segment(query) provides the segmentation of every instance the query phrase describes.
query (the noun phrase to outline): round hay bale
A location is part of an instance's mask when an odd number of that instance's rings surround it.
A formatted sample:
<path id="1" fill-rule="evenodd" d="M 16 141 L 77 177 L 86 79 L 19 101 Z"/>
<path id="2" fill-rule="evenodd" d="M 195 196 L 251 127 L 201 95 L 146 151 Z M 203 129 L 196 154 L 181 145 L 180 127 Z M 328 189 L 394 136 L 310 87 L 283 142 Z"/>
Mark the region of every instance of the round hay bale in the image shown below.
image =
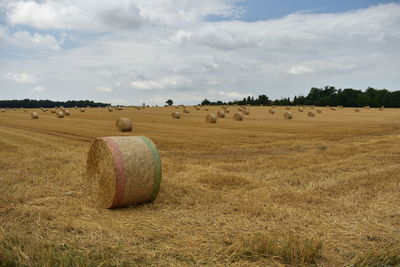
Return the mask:
<path id="1" fill-rule="evenodd" d="M 292 119 L 293 117 L 293 115 L 289 112 L 285 112 L 283 116 L 284 116 L 284 119 Z"/>
<path id="2" fill-rule="evenodd" d="M 208 108 L 204 108 L 205 112 L 206 111 L 210 110 Z"/>
<path id="3" fill-rule="evenodd" d="M 65 110 L 64 112 L 66 116 L 70 116 L 70 111 L 69 110 Z"/>
<path id="4" fill-rule="evenodd" d="M 86 174 L 90 190 L 90 194 L 93 205 L 102 208 L 115 208 L 138 204 L 147 203 L 154 201 L 158 194 L 162 178 L 162 165 L 160 157 L 156 147 L 151 140 L 143 136 L 119 136 L 117 137 L 109 137 L 97 138 L 92 145 L 88 153 Z"/>
<path id="5" fill-rule="evenodd" d="M 360 110 L 356 108 L 355 111 L 356 112 L 360 112 Z"/>
<path id="6" fill-rule="evenodd" d="M 218 111 L 217 113 L 217 117 L 220 118 L 225 118 L 225 113 L 222 111 Z"/>
<path id="7" fill-rule="evenodd" d="M 217 116 L 213 114 L 210 114 L 206 116 L 206 123 L 216 123 L 217 121 Z"/>
<path id="8" fill-rule="evenodd" d="M 243 110 L 240 106 L 238 109 L 239 112 L 243 111 Z"/>
<path id="9" fill-rule="evenodd" d="M 80 111 L 81 112 L 85 112 L 86 109 L 85 108 L 81 108 Z"/>
<path id="10" fill-rule="evenodd" d="M 64 118 L 64 112 L 60 111 L 57 111 L 56 114 L 57 118 Z"/>
<path id="11" fill-rule="evenodd" d="M 383 111 L 384 110 L 384 106 L 381 106 L 379 109 L 379 111 Z"/>
<path id="12" fill-rule="evenodd" d="M 56 109 L 52 108 L 54 109 L 51 109 L 51 113 L 55 114 L 56 113 Z"/>
<path id="13" fill-rule="evenodd" d="M 111 112 L 113 111 L 113 108 L 112 107 L 108 107 L 108 111 Z"/>
<path id="14" fill-rule="evenodd" d="M 250 113 L 250 111 L 248 109 L 244 109 L 243 111 L 243 115 L 249 115 Z"/>
<path id="15" fill-rule="evenodd" d="M 25 112 L 27 112 L 26 108 L 24 111 Z"/>
<path id="16" fill-rule="evenodd" d="M 239 113 L 235 113 L 233 117 L 234 120 L 237 121 L 242 121 L 243 119 L 243 115 Z"/>
<path id="17" fill-rule="evenodd" d="M 172 113 L 172 118 L 176 119 L 180 119 L 180 113 L 176 111 Z"/>
<path id="18" fill-rule="evenodd" d="M 190 113 L 190 111 L 188 109 L 184 108 L 183 111 L 185 113 Z"/>
<path id="19" fill-rule="evenodd" d="M 31 114 L 31 118 L 34 119 L 39 119 L 39 114 L 36 112 L 32 112 Z"/>
<path id="20" fill-rule="evenodd" d="M 317 112 L 318 113 L 322 113 L 322 110 L 318 109 Z"/>
<path id="21" fill-rule="evenodd" d="M 132 126 L 132 121 L 128 118 L 119 118 L 118 120 L 117 118 L 116 125 L 120 132 L 128 132 L 132 131 L 133 125 Z"/>
<path id="22" fill-rule="evenodd" d="M 301 108 L 298 109 L 299 112 L 303 112 L 304 110 Z"/>
<path id="23" fill-rule="evenodd" d="M 200 110 L 200 107 L 196 106 L 195 107 L 196 110 Z"/>
<path id="24" fill-rule="evenodd" d="M 290 107 L 285 107 L 285 110 L 290 110 L 292 108 Z"/>
<path id="25" fill-rule="evenodd" d="M 3 113 L 5 112 L 5 109 L 1 109 L 0 112 Z"/>
<path id="26" fill-rule="evenodd" d="M 314 113 L 310 111 L 311 112 L 308 112 L 307 116 L 310 117 L 315 117 L 315 114 Z"/>
<path id="27" fill-rule="evenodd" d="M 275 114 L 275 111 L 271 109 L 269 111 L 270 114 Z"/>
<path id="28" fill-rule="evenodd" d="M 333 107 L 329 108 L 333 111 L 337 110 Z"/>

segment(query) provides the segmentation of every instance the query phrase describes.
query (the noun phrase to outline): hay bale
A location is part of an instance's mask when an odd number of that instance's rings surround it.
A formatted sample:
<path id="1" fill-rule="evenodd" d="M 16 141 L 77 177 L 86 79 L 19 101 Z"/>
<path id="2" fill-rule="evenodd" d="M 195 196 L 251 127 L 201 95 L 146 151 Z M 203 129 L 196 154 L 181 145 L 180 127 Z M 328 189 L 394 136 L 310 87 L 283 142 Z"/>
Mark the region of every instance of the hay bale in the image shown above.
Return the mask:
<path id="1" fill-rule="evenodd" d="M 290 110 L 292 108 L 290 107 L 285 107 L 285 110 Z"/>
<path id="2" fill-rule="evenodd" d="M 200 110 L 200 107 L 199 106 L 195 106 L 196 111 L 197 110 Z"/>
<path id="3" fill-rule="evenodd" d="M 318 109 L 317 112 L 318 113 L 322 113 L 322 110 Z"/>
<path id="4" fill-rule="evenodd" d="M 51 113 L 55 114 L 56 113 L 56 109 L 52 108 L 54 109 L 51 109 Z"/>
<path id="5" fill-rule="evenodd" d="M 359 112 L 361 111 L 357 108 L 356 107 L 355 112 Z"/>
<path id="6" fill-rule="evenodd" d="M 249 115 L 250 113 L 250 111 L 248 109 L 244 109 L 243 111 L 243 115 Z"/>
<path id="7" fill-rule="evenodd" d="M 217 121 L 217 116 L 213 114 L 210 114 L 206 116 L 206 123 L 216 123 Z"/>
<path id="8" fill-rule="evenodd" d="M 183 111 L 185 113 L 190 113 L 190 111 L 188 109 L 184 108 Z"/>
<path id="9" fill-rule="evenodd" d="M 81 108 L 80 111 L 81 112 L 85 112 L 86 109 L 85 108 Z"/>
<path id="10" fill-rule="evenodd" d="M 132 131 L 133 125 L 132 126 L 132 121 L 128 118 L 119 118 L 118 120 L 117 118 L 116 125 L 120 132 L 128 132 Z"/>
<path id="11" fill-rule="evenodd" d="M 70 111 L 69 110 L 65 110 L 64 112 L 66 116 L 70 116 Z"/>
<path id="12" fill-rule="evenodd" d="M 275 111 L 271 109 L 269 111 L 270 114 L 275 114 Z"/>
<path id="13" fill-rule="evenodd" d="M 180 119 L 180 113 L 176 111 L 172 113 L 172 118 L 176 119 Z"/>
<path id="14" fill-rule="evenodd" d="M 220 118 L 225 118 L 225 113 L 222 111 L 218 111 L 217 113 L 217 117 Z"/>
<path id="15" fill-rule="evenodd" d="M 31 114 L 31 118 L 34 119 L 39 119 L 39 116 L 37 112 L 32 112 Z"/>
<path id="16" fill-rule="evenodd" d="M 310 111 L 311 112 L 308 112 L 307 116 L 310 117 L 315 117 L 315 114 L 314 113 Z"/>
<path id="17" fill-rule="evenodd" d="M 289 112 L 285 112 L 283 116 L 284 116 L 284 119 L 292 119 L 293 117 L 293 115 Z"/>
<path id="18" fill-rule="evenodd" d="M 5 109 L 1 109 L 0 112 L 3 113 L 5 112 Z"/>
<path id="19" fill-rule="evenodd" d="M 60 111 L 57 111 L 56 114 L 57 118 L 64 118 L 64 112 Z"/>
<path id="20" fill-rule="evenodd" d="M 113 108 L 112 107 L 108 107 L 108 111 L 111 112 L 113 111 Z"/>
<path id="21" fill-rule="evenodd" d="M 303 112 L 304 110 L 301 108 L 298 109 L 299 112 Z"/>
<path id="22" fill-rule="evenodd" d="M 337 110 L 333 107 L 331 107 L 330 110 L 334 111 Z"/>
<path id="23" fill-rule="evenodd" d="M 243 110 L 240 106 L 238 109 L 239 112 L 242 112 Z"/>
<path id="24" fill-rule="evenodd" d="M 383 111 L 384 110 L 384 106 L 381 106 L 379 109 L 379 111 Z"/>
<path id="25" fill-rule="evenodd" d="M 243 118 L 242 114 L 238 113 L 235 113 L 233 117 L 234 120 L 237 121 L 242 121 L 243 119 Z"/>
<path id="26" fill-rule="evenodd" d="M 92 145 L 88 153 L 86 174 L 90 190 L 90 194 L 93 205 L 102 208 L 113 208 L 124 207 L 130 205 L 146 203 L 154 201 L 158 194 L 162 178 L 162 165 L 160 157 L 156 147 L 150 139 L 142 136 L 121 136 L 117 137 L 109 137 L 97 138 Z"/>
<path id="27" fill-rule="evenodd" d="M 208 108 L 204 108 L 205 112 L 206 111 L 210 110 Z"/>

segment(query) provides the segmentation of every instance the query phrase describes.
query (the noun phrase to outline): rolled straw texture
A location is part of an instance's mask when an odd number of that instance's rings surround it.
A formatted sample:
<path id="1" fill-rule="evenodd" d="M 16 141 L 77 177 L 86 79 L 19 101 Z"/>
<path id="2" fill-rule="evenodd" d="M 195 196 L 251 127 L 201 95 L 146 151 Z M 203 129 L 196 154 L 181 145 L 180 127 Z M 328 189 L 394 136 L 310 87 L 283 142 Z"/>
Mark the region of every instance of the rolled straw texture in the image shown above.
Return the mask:
<path id="1" fill-rule="evenodd" d="M 31 118 L 34 119 L 39 119 L 39 116 L 37 112 L 32 112 L 31 114 Z"/>
<path id="2" fill-rule="evenodd" d="M 116 121 L 116 125 L 119 130 L 119 131 L 124 132 L 128 132 L 132 131 L 133 125 L 132 126 L 132 121 L 128 118 L 120 118 Z"/>
<path id="3" fill-rule="evenodd" d="M 218 111 L 217 113 L 217 117 L 220 118 L 225 118 L 225 112 L 223 111 Z"/>
<path id="4" fill-rule="evenodd" d="M 155 200 L 158 194 L 162 177 L 162 166 L 160 157 L 157 149 L 150 139 L 142 136 L 121 136 L 117 137 L 109 137 L 97 138 L 92 145 L 88 154 L 87 163 L 87 177 L 90 188 L 91 199 L 94 205 L 103 208 L 116 208 L 131 205 L 151 202 Z"/>
<path id="5" fill-rule="evenodd" d="M 217 121 L 217 116 L 213 114 L 210 114 L 206 116 L 206 123 L 216 123 Z"/>
<path id="6" fill-rule="evenodd" d="M 242 121 L 243 120 L 243 116 L 239 113 L 235 113 L 233 117 L 234 119 L 234 120 L 238 121 Z"/>
<path id="7" fill-rule="evenodd" d="M 172 118 L 176 119 L 180 119 L 180 113 L 175 111 L 175 112 L 172 113 Z"/>
<path id="8" fill-rule="evenodd" d="M 285 112 L 284 115 L 284 119 L 292 119 L 293 117 L 293 115 L 289 112 Z"/>

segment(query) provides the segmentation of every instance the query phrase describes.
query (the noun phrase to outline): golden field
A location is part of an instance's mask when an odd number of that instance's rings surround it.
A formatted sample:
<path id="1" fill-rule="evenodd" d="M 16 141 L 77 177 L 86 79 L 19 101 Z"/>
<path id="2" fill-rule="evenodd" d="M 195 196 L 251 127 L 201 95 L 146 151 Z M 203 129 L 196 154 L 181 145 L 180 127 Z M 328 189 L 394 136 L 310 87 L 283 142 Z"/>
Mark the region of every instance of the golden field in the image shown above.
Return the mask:
<path id="1" fill-rule="evenodd" d="M 333 110 L 322 108 L 323 112 L 314 118 L 307 117 L 308 107 L 301 113 L 294 106 L 291 111 L 295 117 L 291 120 L 283 120 L 284 107 L 275 107 L 276 115 L 268 114 L 269 107 L 249 107 L 250 115 L 240 122 L 232 119 L 237 107 L 230 107 L 230 113 L 215 124 L 205 124 L 205 116 L 210 113 L 216 114 L 220 107 L 210 107 L 209 112 L 189 107 L 190 113 L 185 114 L 180 107 L 181 119 L 172 119 L 173 106 L 138 110 L 131 108 L 109 112 L 104 108 L 89 108 L 84 113 L 71 108 L 71 116 L 59 119 L 49 111 L 45 113 L 39 110 L 7 110 L 0 114 L 0 248 L 0 266 L 177 266 L 196 265 L 219 266 L 273 266 L 296 265 L 340 266 L 395 266 L 400 264 L 400 109 L 361 109 L 359 113 L 349 108 Z M 159 196 L 155 203 L 114 210 L 98 209 L 91 206 L 85 174 L 87 152 L 95 137 L 133 134 L 147 136 L 158 146 L 163 165 L 163 179 Z M 130 117 L 134 123 L 133 133 L 119 133 L 115 127 L 115 120 L 120 117 Z M 31 111 L 37 111 L 40 117 L 37 121 L 30 118 Z"/>

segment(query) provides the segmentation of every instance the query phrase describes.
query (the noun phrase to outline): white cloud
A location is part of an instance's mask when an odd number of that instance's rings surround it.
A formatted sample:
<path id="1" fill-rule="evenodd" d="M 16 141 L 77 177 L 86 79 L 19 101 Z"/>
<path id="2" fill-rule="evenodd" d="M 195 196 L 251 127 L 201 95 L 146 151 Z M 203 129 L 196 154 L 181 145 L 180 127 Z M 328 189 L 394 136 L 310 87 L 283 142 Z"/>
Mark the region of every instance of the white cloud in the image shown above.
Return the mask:
<path id="1" fill-rule="evenodd" d="M 33 90 L 35 92 L 42 92 L 46 90 L 46 88 L 41 86 L 36 86 L 38 87 L 34 87 Z"/>
<path id="2" fill-rule="evenodd" d="M 26 31 L 21 31 L 17 32 L 12 35 L 12 39 L 18 46 L 31 49 L 52 50 L 56 50 L 54 51 L 60 50 L 60 45 L 58 41 L 52 36 L 50 34 L 46 34 L 42 35 L 38 33 L 34 33 L 33 35 Z"/>
<path id="3" fill-rule="evenodd" d="M 12 80 L 18 83 L 29 83 L 33 84 L 38 82 L 38 78 L 33 75 L 25 73 L 18 73 L 8 72 L 5 78 L 7 80 Z"/>
<path id="4" fill-rule="evenodd" d="M 191 82 L 190 80 L 184 77 L 174 76 L 167 76 L 169 77 L 164 77 L 160 80 L 159 81 L 149 80 L 135 81 L 131 82 L 131 87 L 135 89 L 142 90 L 147 90 L 168 89 L 178 89 L 183 87 L 188 86 L 192 83 Z"/>
<path id="5" fill-rule="evenodd" d="M 105 92 L 110 93 L 113 91 L 113 88 L 104 86 L 98 86 L 97 89 L 97 91 L 101 92 Z"/>
<path id="6" fill-rule="evenodd" d="M 308 74 L 316 72 L 312 69 L 307 67 L 301 66 L 292 66 L 294 67 L 290 67 L 287 71 L 287 73 L 295 75 Z"/>

